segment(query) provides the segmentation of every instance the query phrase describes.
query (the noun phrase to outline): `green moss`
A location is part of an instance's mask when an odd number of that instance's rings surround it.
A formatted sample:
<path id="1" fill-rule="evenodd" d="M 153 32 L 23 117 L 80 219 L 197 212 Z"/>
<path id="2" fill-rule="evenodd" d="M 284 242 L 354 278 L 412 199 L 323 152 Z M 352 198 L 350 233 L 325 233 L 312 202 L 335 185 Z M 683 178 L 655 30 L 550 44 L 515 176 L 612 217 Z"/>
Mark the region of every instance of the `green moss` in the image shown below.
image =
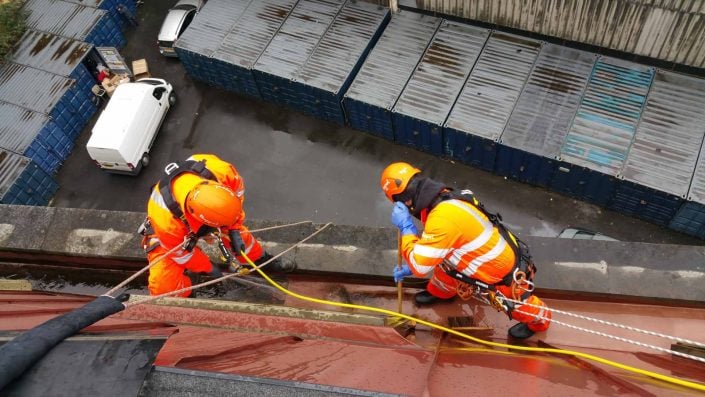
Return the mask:
<path id="1" fill-rule="evenodd" d="M 14 46 L 21 37 L 26 29 L 27 10 L 23 10 L 24 0 L 0 0 L 0 63 L 3 63 L 8 55 L 12 52 Z"/>

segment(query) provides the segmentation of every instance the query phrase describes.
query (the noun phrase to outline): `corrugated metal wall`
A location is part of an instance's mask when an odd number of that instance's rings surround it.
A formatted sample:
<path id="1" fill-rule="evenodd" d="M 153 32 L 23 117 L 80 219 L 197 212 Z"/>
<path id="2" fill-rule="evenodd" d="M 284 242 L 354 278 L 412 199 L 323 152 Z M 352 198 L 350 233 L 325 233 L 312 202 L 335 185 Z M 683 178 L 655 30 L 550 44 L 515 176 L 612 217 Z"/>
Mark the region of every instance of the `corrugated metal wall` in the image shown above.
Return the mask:
<path id="1" fill-rule="evenodd" d="M 18 155 L 9 151 L 0 149 L 0 204 L 39 205 L 47 205 L 58 188 L 58 185 L 50 175 L 41 170 L 36 164 L 26 157 Z"/>
<path id="2" fill-rule="evenodd" d="M 612 49 L 697 67 L 705 68 L 705 3 L 701 1 L 599 0 L 439 0 L 401 0 L 398 4 L 484 22 Z"/>

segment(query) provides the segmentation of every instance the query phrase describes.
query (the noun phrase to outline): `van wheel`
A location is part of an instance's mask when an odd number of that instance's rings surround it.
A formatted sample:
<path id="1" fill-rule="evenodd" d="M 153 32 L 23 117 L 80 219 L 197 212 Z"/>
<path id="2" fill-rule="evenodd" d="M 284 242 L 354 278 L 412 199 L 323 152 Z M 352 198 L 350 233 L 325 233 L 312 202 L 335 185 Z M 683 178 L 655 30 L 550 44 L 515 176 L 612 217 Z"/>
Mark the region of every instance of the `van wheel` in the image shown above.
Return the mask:
<path id="1" fill-rule="evenodd" d="M 141 163 L 143 167 L 147 167 L 149 165 L 150 159 L 149 155 L 148 153 L 144 153 L 141 160 Z"/>
<path id="2" fill-rule="evenodd" d="M 175 105 L 176 101 L 176 96 L 174 91 L 173 91 L 169 94 L 169 98 L 168 98 L 170 106 L 171 106 Z"/>

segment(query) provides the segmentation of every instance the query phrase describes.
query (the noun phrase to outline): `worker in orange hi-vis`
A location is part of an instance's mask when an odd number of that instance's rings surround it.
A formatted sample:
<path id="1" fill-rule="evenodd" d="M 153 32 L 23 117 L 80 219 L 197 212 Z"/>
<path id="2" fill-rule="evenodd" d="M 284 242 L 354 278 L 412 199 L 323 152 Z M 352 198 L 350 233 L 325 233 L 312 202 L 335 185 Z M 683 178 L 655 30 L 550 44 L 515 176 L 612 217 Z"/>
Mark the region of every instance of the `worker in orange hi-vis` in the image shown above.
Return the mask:
<path id="1" fill-rule="evenodd" d="M 197 154 L 181 162 L 168 164 L 165 168 L 165 176 L 154 186 L 148 203 L 147 218 L 140 231 L 143 236 L 143 247 L 150 262 L 178 246 L 182 246 L 149 269 L 149 290 L 151 295 L 158 295 L 191 286 L 191 279 L 185 274 L 186 270 L 195 273 L 207 273 L 215 277 L 223 275 L 219 267 L 211 263 L 209 257 L 196 245 L 199 239 L 209 242 L 219 242 L 230 245 L 231 251 L 237 255 L 242 251 L 258 265 L 272 258 L 261 246 L 244 225 L 245 215 L 243 208 L 245 187 L 244 182 L 233 165 L 209 154 Z M 292 261 L 278 258 L 266 265 L 266 270 L 277 272 L 293 271 L 297 265 Z M 243 257 L 237 256 L 239 263 L 246 262 Z M 180 296 L 189 296 L 191 291 L 185 291 Z"/>
<path id="2" fill-rule="evenodd" d="M 509 329 L 509 336 L 518 339 L 525 339 L 537 332 L 548 330 L 552 313 L 539 298 L 533 295 L 533 277 L 536 269 L 529 255 L 527 246 L 513 235 L 501 222 L 501 217 L 486 210 L 468 189 L 459 193 L 439 182 L 422 176 L 420 170 L 407 163 L 397 162 L 389 165 L 382 171 L 380 184 L 387 198 L 394 203 L 390 221 L 401 230 L 404 265 L 394 270 L 395 283 L 410 275 L 421 277 L 433 273 L 425 290 L 414 295 L 416 304 L 424 305 L 443 300 L 451 300 L 457 295 L 467 299 L 475 292 L 483 296 L 494 306 L 519 322 Z M 425 228 L 420 236 L 411 216 L 420 220 Z M 537 306 L 533 307 L 507 301 L 504 297 Z"/>

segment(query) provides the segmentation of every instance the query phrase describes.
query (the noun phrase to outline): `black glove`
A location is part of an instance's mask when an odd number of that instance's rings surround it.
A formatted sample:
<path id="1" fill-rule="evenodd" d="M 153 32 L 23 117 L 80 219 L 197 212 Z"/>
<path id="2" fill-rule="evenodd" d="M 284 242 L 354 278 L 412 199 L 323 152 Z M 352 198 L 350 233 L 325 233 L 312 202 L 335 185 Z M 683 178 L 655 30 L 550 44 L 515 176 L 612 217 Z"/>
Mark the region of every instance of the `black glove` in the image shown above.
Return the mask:
<path id="1" fill-rule="evenodd" d="M 231 249 L 235 255 L 239 255 L 244 252 L 246 248 L 243 240 L 238 230 L 229 230 L 228 233 L 231 243 Z"/>
<path id="2" fill-rule="evenodd" d="M 188 237 L 184 242 L 182 245 L 182 249 L 187 250 L 185 251 L 191 252 L 196 246 L 198 241 L 198 237 L 194 234 L 192 233 L 187 236 Z"/>

